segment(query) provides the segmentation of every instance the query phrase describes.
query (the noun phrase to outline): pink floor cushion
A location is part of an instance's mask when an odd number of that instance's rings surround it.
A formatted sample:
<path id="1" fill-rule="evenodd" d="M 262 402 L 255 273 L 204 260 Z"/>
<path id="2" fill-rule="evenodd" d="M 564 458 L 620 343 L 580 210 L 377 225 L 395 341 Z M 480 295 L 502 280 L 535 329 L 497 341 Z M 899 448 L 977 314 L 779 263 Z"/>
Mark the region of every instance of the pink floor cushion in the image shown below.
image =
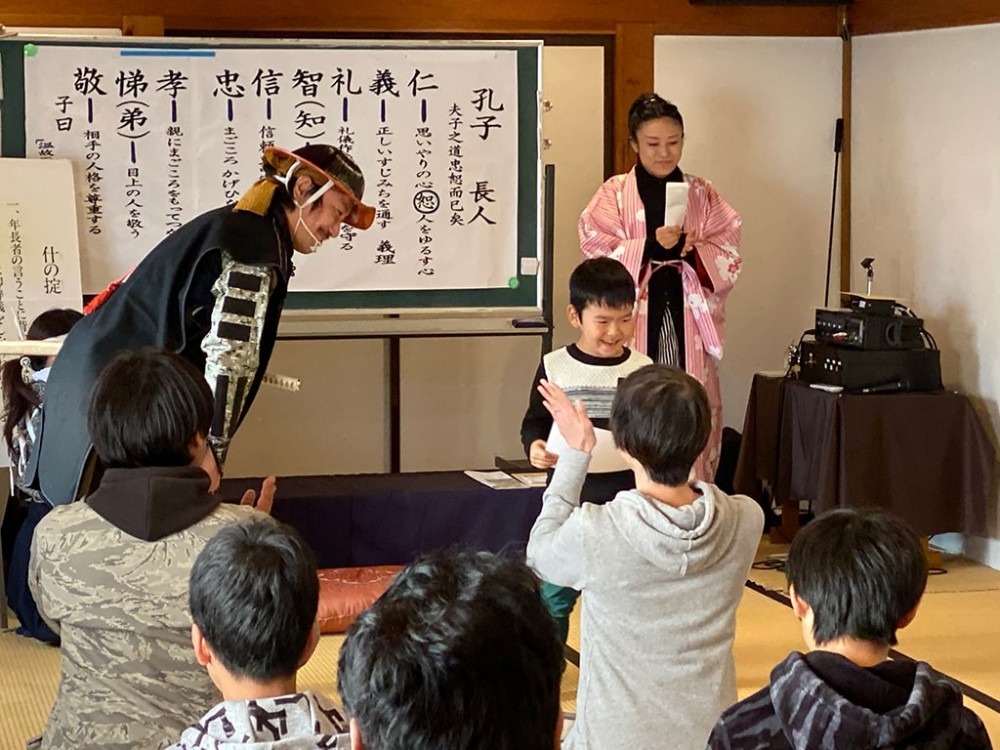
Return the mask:
<path id="1" fill-rule="evenodd" d="M 317 619 L 322 633 L 344 633 L 357 616 L 371 606 L 380 595 L 385 591 L 396 575 L 402 570 L 402 566 L 370 566 L 366 567 L 322 569 L 318 571 L 320 589 Z"/>

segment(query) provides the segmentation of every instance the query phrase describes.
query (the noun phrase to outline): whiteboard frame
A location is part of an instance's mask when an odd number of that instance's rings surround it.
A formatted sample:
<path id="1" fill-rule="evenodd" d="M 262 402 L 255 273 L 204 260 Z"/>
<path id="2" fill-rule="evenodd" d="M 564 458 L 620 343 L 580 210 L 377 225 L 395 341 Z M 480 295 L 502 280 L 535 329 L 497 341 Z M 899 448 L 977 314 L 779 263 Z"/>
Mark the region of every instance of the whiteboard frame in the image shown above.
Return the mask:
<path id="1" fill-rule="evenodd" d="M 536 49 L 535 126 L 533 136 L 535 150 L 534 211 L 535 219 L 534 254 L 517 256 L 519 276 L 531 278 L 529 274 L 520 274 L 523 260 L 537 260 L 537 270 L 533 277 L 535 305 L 531 308 L 518 305 L 482 308 L 428 307 L 370 308 L 299 307 L 295 303 L 296 295 L 337 294 L 342 292 L 291 292 L 282 316 L 290 320 L 279 329 L 279 336 L 316 337 L 347 335 L 338 331 L 347 320 L 378 322 L 403 317 L 407 319 L 424 318 L 429 321 L 426 327 L 429 335 L 462 333 L 473 335 L 482 328 L 484 318 L 493 317 L 495 327 L 514 333 L 510 325 L 512 319 L 542 315 L 545 275 L 552 271 L 545 267 L 543 203 L 542 112 L 542 70 L 544 41 L 540 40 L 509 39 L 457 40 L 398 40 L 289 38 L 283 39 L 248 37 L 98 37 L 91 34 L 70 35 L 22 34 L 16 33 L 3 37 L 3 41 L 66 45 L 85 43 L 100 47 L 133 46 L 166 49 L 179 46 L 248 48 L 256 46 L 272 48 L 292 47 L 322 49 L 429 49 L 442 48 L 465 49 Z M 446 331 L 434 324 L 448 318 L 456 326 Z M 460 292 L 474 290 L 398 290 L 402 293 L 427 291 Z M 393 326 L 388 326 L 386 336 L 396 335 Z M 516 332 L 532 333 L 532 329 L 522 329 Z M 307 323 L 315 326 L 313 332 L 309 332 Z M 3 95 L 0 83 L 0 101 Z"/>

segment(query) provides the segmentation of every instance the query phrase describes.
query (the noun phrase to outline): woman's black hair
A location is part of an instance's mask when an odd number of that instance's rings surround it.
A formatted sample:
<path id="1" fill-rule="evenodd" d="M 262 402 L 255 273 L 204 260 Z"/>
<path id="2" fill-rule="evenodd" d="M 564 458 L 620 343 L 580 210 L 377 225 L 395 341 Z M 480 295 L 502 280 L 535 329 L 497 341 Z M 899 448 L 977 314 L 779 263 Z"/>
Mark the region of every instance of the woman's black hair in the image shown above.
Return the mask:
<path id="1" fill-rule="evenodd" d="M 676 122 L 679 126 L 683 135 L 684 128 L 683 119 L 677 107 L 672 103 L 664 99 L 655 93 L 650 92 L 640 95 L 631 105 L 628 116 L 628 126 L 630 140 L 635 141 L 640 127 L 645 123 L 656 119 L 667 118 Z"/>
<path id="2" fill-rule="evenodd" d="M 13 358 L 0 365 L 0 383 L 6 408 L 3 425 L 3 436 L 9 451 L 12 445 L 14 429 L 31 409 L 40 404 L 40 399 L 34 388 L 23 380 L 21 358 Z M 67 333 L 77 321 L 83 317 L 81 312 L 70 309 L 53 309 L 40 314 L 29 327 L 26 338 L 33 341 L 40 341 Z M 28 357 L 32 370 L 39 370 L 45 368 L 47 357 L 43 356 Z"/>

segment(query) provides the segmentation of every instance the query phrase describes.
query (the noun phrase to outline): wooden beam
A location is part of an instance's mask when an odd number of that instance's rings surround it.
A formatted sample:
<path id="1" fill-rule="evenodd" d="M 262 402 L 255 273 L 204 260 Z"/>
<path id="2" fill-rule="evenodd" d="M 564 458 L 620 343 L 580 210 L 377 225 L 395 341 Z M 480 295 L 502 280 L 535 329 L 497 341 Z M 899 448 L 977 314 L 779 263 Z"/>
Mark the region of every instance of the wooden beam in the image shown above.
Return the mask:
<path id="1" fill-rule="evenodd" d="M 640 94 L 653 90 L 654 50 L 652 24 L 621 24 L 616 28 L 614 66 L 614 107 L 615 113 L 613 135 L 614 171 L 620 173 L 627 171 L 634 163 L 634 153 L 628 145 L 629 134 L 627 121 L 629 109 L 632 103 Z"/>
<path id="2" fill-rule="evenodd" d="M 849 18 L 854 35 L 985 24 L 1000 22 L 1000 3 L 995 0 L 855 0 L 850 9 Z"/>
<path id="3" fill-rule="evenodd" d="M 622 13 L 604 18 L 583 18 L 573 15 L 536 18 L 530 13 L 518 14 L 516 18 L 471 18 L 450 14 L 439 17 L 347 16 L 340 15 L 326 19 L 310 15 L 299 17 L 286 14 L 272 17 L 240 18 L 179 14 L 173 11 L 167 16 L 167 28 L 205 32 L 236 30 L 249 33 L 254 31 L 279 32 L 307 31 L 324 33 L 334 37 L 339 33 L 370 33 L 376 36 L 384 32 L 410 31 L 447 33 L 580 34 L 612 34 L 620 23 L 652 23 L 653 34 L 748 36 L 833 36 L 836 32 L 836 9 L 831 6 L 804 12 L 804 8 L 772 9 L 755 9 L 766 13 L 747 13 L 745 8 L 731 8 L 726 15 L 706 14 L 702 8 L 694 15 L 683 14 L 668 23 L 662 20 L 666 14 L 659 14 L 646 21 L 630 18 L 626 21 L 616 20 Z"/>
<path id="4" fill-rule="evenodd" d="M 401 33 L 423 36 L 429 34 L 480 35 L 493 38 L 506 34 L 522 37 L 526 35 L 611 35 L 616 25 L 569 18 L 551 22 L 527 18 L 516 20 L 501 19 L 485 20 L 472 20 L 459 17 L 423 18 L 416 20 L 404 16 L 380 18 L 367 16 L 319 18 L 306 16 L 270 16 L 255 18 L 235 18 L 219 16 L 184 15 L 172 13 L 165 17 L 165 27 L 169 35 L 207 35 L 215 33 L 237 32 L 242 36 L 264 35 L 268 37 L 278 35 L 288 36 L 305 35 L 312 37 L 331 39 L 362 35 L 369 39 L 378 39 L 385 35 L 397 36 Z"/>
<path id="5" fill-rule="evenodd" d="M 124 16 L 122 20 L 122 30 L 124 35 L 129 36 L 164 36 L 164 18 L 161 16 Z"/>
<path id="6" fill-rule="evenodd" d="M 670 8 L 656 17 L 654 24 L 654 33 L 660 35 L 780 36 L 834 36 L 837 32 L 838 20 L 837 7 L 832 5 L 817 7 L 715 6 L 697 6 L 685 5 Z"/>
<path id="7" fill-rule="evenodd" d="M 165 31 L 218 32 L 288 32 L 320 33 L 334 37 L 345 32 L 380 33 L 398 31 L 450 33 L 580 33 L 613 34 L 619 24 L 655 24 L 654 33 L 744 35 L 835 35 L 836 7 L 805 8 L 692 6 L 687 0 L 544 0 L 513 0 L 503 3 L 461 0 L 420 0 L 414 3 L 400 3 L 396 0 L 369 0 L 363 3 L 340 3 L 328 12 L 317 12 L 315 0 L 284 0 L 280 4 L 257 1 L 209 3 L 199 0 L 87 0 L 87 15 L 80 14 L 80 4 L 71 0 L 4 0 L 3 23 L 14 24 L 22 16 L 46 17 L 43 25 L 76 26 L 93 25 L 97 17 L 117 19 L 110 25 L 117 26 L 123 18 L 162 18 Z"/>
<path id="8" fill-rule="evenodd" d="M 122 15 L 96 13 L 92 14 L 80 14 L 51 12 L 25 12 L 19 13 L 9 12 L 5 9 L 0 17 L 0 22 L 8 27 L 38 27 L 61 28 L 99 28 L 106 29 L 121 28 Z"/>

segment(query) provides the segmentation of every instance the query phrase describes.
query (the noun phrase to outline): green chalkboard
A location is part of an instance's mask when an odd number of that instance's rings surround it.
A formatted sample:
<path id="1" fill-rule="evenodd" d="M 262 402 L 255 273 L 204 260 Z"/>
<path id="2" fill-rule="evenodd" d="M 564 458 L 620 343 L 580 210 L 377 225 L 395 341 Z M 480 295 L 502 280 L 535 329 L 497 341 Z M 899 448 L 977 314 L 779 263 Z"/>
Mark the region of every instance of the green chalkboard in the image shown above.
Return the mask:
<path id="1" fill-rule="evenodd" d="M 374 309 L 395 311 L 466 308 L 541 308 L 541 280 L 546 270 L 542 268 L 540 187 L 541 183 L 539 146 L 540 118 L 539 103 L 541 44 L 536 42 L 476 42 L 404 43 L 352 42 L 295 42 L 296 47 L 324 49 L 440 49 L 514 50 L 517 54 L 518 108 L 518 181 L 516 245 L 518 275 L 507 288 L 471 289 L 444 289 L 408 291 L 296 292 L 289 295 L 286 307 L 313 310 Z M 158 49 L 209 49 L 230 48 L 261 49 L 286 47 L 288 43 L 242 40 L 238 43 L 203 40 L 156 38 L 97 39 L 86 37 L 31 39 L 16 36 L 0 40 L 0 68 L 2 79 L 0 154 L 7 157 L 26 156 L 24 60 L 37 47 L 52 45 L 126 47 Z M 537 273 L 523 274 L 524 265 L 535 266 Z M 522 264 L 522 259 L 537 259 L 538 264 Z"/>

